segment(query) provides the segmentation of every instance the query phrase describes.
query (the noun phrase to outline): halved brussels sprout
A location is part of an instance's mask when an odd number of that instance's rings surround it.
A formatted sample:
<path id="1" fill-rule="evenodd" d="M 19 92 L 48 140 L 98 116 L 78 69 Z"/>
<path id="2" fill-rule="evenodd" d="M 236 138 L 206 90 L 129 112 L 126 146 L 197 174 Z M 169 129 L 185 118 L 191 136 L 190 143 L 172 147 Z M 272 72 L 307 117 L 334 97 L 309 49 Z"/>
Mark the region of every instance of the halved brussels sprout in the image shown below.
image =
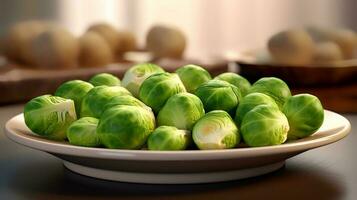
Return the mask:
<path id="1" fill-rule="evenodd" d="M 191 130 L 195 122 L 205 114 L 202 102 L 198 97 L 192 94 L 188 93 L 180 93 L 170 97 L 165 104 L 158 114 L 157 120 L 159 126 L 167 125 L 168 126 L 174 126 L 180 129 L 187 130 Z"/>
<path id="2" fill-rule="evenodd" d="M 191 135 L 189 131 L 185 130 L 180 130 L 175 127 L 169 126 L 161 126 L 157 128 L 156 128 L 149 137 L 147 142 L 149 151 L 150 150 L 185 150 L 189 144 L 191 140 Z"/>
<path id="3" fill-rule="evenodd" d="M 60 97 L 48 95 L 42 95 L 31 100 L 25 105 L 24 112 L 24 117 L 26 125 L 35 133 L 41 136 L 56 140 L 64 140 L 66 137 L 66 131 L 68 127 L 71 123 L 77 119 L 75 110 L 75 106 L 73 100 L 67 99 Z"/>
<path id="4" fill-rule="evenodd" d="M 260 92 L 258 93 L 263 93 L 273 98 L 279 107 L 281 110 L 285 102 L 291 95 L 291 94 L 290 90 L 288 86 L 285 82 L 278 78 L 272 77 L 266 77 L 260 79 L 253 84 L 249 91 L 249 93 Z"/>
<path id="5" fill-rule="evenodd" d="M 289 130 L 289 124 L 287 119 L 285 115 L 277 108 L 272 106 L 266 105 L 261 105 L 255 107 L 244 116 L 241 126 L 241 132 L 243 139 L 247 145 L 254 147 L 276 145 L 281 144 L 285 142 L 287 138 L 287 134 Z"/>
<path id="6" fill-rule="evenodd" d="M 138 106 L 146 109 L 150 111 L 151 111 L 151 108 L 147 106 L 142 102 L 138 99 L 135 98 L 135 97 L 127 95 L 122 95 L 124 96 L 114 96 L 105 106 L 104 110 L 108 109 L 115 106 L 120 105 Z"/>
<path id="7" fill-rule="evenodd" d="M 227 73 L 223 73 L 215 77 L 214 79 L 216 79 L 220 80 L 225 81 L 237 87 L 241 92 L 242 96 L 245 96 L 248 92 L 251 85 L 248 80 L 241 76 L 235 73 L 229 72 L 225 72 Z"/>
<path id="8" fill-rule="evenodd" d="M 187 92 L 194 93 L 194 92 L 197 88 L 197 87 L 206 82 L 212 79 L 211 76 L 208 71 L 201 67 L 201 66 L 190 64 L 191 65 L 186 65 L 176 70 L 176 72 L 179 76 L 185 87 L 187 91 Z"/>
<path id="9" fill-rule="evenodd" d="M 68 99 L 72 99 L 74 102 L 77 115 L 78 117 L 80 113 L 82 100 L 87 93 L 93 88 L 93 85 L 87 82 L 80 80 L 71 80 L 73 81 L 68 81 L 59 86 L 56 91 L 54 95 L 62 97 Z"/>
<path id="10" fill-rule="evenodd" d="M 105 111 L 100 119 L 98 127 L 97 132 L 103 145 L 108 148 L 131 149 L 140 149 L 146 142 L 149 135 L 154 131 L 155 127 L 155 118 L 152 112 L 151 112 L 146 109 L 136 106 L 132 106 L 120 105 L 108 109 Z"/>
<path id="11" fill-rule="evenodd" d="M 100 117 L 104 110 L 107 103 L 115 96 L 131 95 L 131 93 L 124 88 L 119 86 L 97 86 L 90 90 L 85 96 L 82 101 L 80 117 L 91 117 L 100 118 Z"/>
<path id="12" fill-rule="evenodd" d="M 68 127 L 67 132 L 67 137 L 69 141 L 69 143 L 74 145 L 92 147 L 97 147 L 101 145 L 100 140 L 98 134 L 96 133 L 96 129 L 98 125 L 98 119 L 91 117 L 83 117 L 74 122 Z"/>
<path id="13" fill-rule="evenodd" d="M 279 108 L 273 99 L 269 96 L 262 93 L 251 93 L 243 97 L 238 107 L 236 112 L 235 119 L 234 119 L 237 125 L 240 127 L 241 124 L 243 119 L 247 112 L 248 112 L 257 106 L 262 105 L 269 105 L 278 109 L 280 109 Z"/>
<path id="14" fill-rule="evenodd" d="M 200 98 L 204 106 L 205 111 L 208 112 L 214 110 L 222 110 L 226 111 L 233 116 L 234 116 L 237 107 L 242 97 L 240 92 L 238 88 L 231 84 L 225 81 L 217 80 L 211 80 L 201 85 L 196 89 L 195 94 L 197 96 Z"/>
<path id="15" fill-rule="evenodd" d="M 151 75 L 157 73 L 162 73 L 165 71 L 159 66 L 154 64 L 148 63 L 141 63 L 143 64 L 138 64 L 132 67 L 128 70 L 125 73 L 122 82 L 122 86 L 129 90 L 135 97 L 139 97 L 139 91 L 140 87 L 144 80 L 150 76 Z"/>
<path id="16" fill-rule="evenodd" d="M 309 136 L 318 130 L 321 126 L 324 120 L 324 111 L 323 107 L 321 103 L 317 97 L 309 94 L 299 94 L 293 96 L 289 98 L 285 104 L 284 103 L 283 111 L 289 121 L 290 129 L 288 133 L 288 139 L 297 139 Z"/>
<path id="17" fill-rule="evenodd" d="M 236 147 L 240 141 L 240 137 L 238 129 L 230 116 L 227 112 L 220 110 L 216 110 L 208 113 L 201 118 L 197 121 L 193 128 L 192 136 L 195 143 L 199 149 L 226 149 Z"/>
<path id="18" fill-rule="evenodd" d="M 92 85 L 97 86 L 103 86 L 101 85 L 110 86 L 119 86 L 120 84 L 120 80 L 115 76 L 111 74 L 107 73 L 101 73 L 92 77 L 89 81 Z"/>
<path id="19" fill-rule="evenodd" d="M 153 109 L 155 113 L 158 113 L 159 111 L 164 105 L 169 98 L 174 95 L 182 92 L 186 92 L 185 88 L 183 84 L 177 74 L 171 73 L 158 73 L 152 75 L 145 80 L 142 84 L 140 88 L 139 96 L 142 101 Z"/>

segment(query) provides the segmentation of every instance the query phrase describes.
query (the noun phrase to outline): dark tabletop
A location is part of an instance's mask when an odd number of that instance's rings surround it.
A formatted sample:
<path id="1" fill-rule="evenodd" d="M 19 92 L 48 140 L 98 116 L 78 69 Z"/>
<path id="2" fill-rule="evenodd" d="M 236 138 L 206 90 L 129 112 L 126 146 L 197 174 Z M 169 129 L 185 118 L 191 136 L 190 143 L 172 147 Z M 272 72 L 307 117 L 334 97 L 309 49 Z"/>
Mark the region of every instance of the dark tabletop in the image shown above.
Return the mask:
<path id="1" fill-rule="evenodd" d="M 252 200 L 257 199 L 318 199 L 357 199 L 357 115 L 345 115 L 350 121 L 352 125 L 352 131 L 348 137 L 336 143 L 306 152 L 287 160 L 285 167 L 268 175 L 242 180 L 211 184 L 181 185 L 151 185 L 114 182 L 95 179 L 76 174 L 64 168 L 60 160 L 46 153 L 31 149 L 12 142 L 3 133 L 3 126 L 8 119 L 18 113 L 22 112 L 22 105 L 14 105 L 12 106 L 0 107 L 0 123 L 2 127 L 0 137 L 0 199 L 77 199 L 248 199 Z"/>

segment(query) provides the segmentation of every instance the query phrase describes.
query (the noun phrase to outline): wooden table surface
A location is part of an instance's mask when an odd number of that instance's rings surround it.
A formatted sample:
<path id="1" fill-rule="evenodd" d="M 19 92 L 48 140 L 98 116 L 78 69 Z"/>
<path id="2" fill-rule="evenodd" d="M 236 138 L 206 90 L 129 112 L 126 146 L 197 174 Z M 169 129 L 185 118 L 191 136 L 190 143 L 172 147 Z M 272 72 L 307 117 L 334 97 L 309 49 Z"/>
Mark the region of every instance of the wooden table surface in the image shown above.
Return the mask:
<path id="1" fill-rule="evenodd" d="M 0 135 L 0 198 L 5 200 L 28 199 L 119 199 L 236 199 L 265 199 L 317 199 L 357 199 L 357 115 L 345 115 L 350 121 L 352 125 L 352 131 L 348 137 L 336 143 L 309 151 L 287 160 L 285 167 L 273 173 L 259 177 L 242 180 L 211 184 L 183 185 L 152 185 L 123 183 L 99 180 L 79 175 L 65 169 L 60 160 L 48 154 L 19 145 L 9 140 L 3 133 L 3 126 L 8 119 L 18 113 L 22 112 L 23 105 L 9 105 L 0 107 L 0 123 L 2 127 Z"/>

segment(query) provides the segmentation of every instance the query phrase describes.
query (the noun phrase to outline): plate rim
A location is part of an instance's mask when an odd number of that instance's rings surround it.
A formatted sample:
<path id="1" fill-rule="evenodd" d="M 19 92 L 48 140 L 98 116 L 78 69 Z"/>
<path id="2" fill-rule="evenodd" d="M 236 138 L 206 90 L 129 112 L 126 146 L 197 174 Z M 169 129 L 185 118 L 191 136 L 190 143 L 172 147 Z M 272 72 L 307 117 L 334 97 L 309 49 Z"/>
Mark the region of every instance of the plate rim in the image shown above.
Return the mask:
<path id="1" fill-rule="evenodd" d="M 131 160 L 149 161 L 150 160 L 164 161 L 181 160 L 207 160 L 228 159 L 240 157 L 241 158 L 256 156 L 264 156 L 285 153 L 301 152 L 305 151 L 333 143 L 347 136 L 351 129 L 351 124 L 345 117 L 337 113 L 327 110 L 324 111 L 342 118 L 343 123 L 343 127 L 325 131 L 325 132 L 334 131 L 334 133 L 320 138 L 298 142 L 281 144 L 281 145 L 258 147 L 240 148 L 216 150 L 196 150 L 174 151 L 159 151 L 137 150 L 114 149 L 98 148 L 76 146 L 59 142 L 53 141 L 43 138 L 39 138 L 22 133 L 18 133 L 9 126 L 16 120 L 24 114 L 22 113 L 14 116 L 5 123 L 5 135 L 13 141 L 19 144 L 38 150 L 54 154 L 82 157 L 108 159 Z"/>

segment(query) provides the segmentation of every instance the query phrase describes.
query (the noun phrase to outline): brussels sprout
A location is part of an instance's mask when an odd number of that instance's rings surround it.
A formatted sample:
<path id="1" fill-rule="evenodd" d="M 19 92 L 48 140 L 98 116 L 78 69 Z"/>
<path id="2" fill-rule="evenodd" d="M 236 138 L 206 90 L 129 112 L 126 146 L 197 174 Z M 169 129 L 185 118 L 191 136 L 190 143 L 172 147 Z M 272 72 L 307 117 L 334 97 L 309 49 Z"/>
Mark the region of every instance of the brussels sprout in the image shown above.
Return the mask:
<path id="1" fill-rule="evenodd" d="M 199 149 L 223 149 L 232 148 L 236 146 L 240 141 L 240 137 L 238 129 L 230 116 L 227 112 L 220 110 L 216 110 L 208 113 L 201 118 L 197 121 L 193 128 L 192 136 L 195 143 Z"/>
<path id="2" fill-rule="evenodd" d="M 129 90 L 135 97 L 139 97 L 139 91 L 140 87 L 144 80 L 150 76 L 151 75 L 157 73 L 161 73 L 165 71 L 159 66 L 154 64 L 148 63 L 144 63 L 142 64 L 138 64 L 132 67 L 128 70 L 125 73 L 122 82 L 122 86 Z"/>
<path id="3" fill-rule="evenodd" d="M 272 106 L 266 105 L 261 105 L 255 107 L 244 116 L 241 126 L 241 132 L 243 139 L 247 145 L 254 147 L 264 146 L 275 145 L 281 144 L 285 142 L 287 138 L 287 134 L 289 130 L 289 124 L 287 119 L 285 115 L 277 108 Z"/>
<path id="4" fill-rule="evenodd" d="M 100 142 L 98 134 L 97 135 L 96 130 L 98 123 L 98 119 L 91 117 L 83 117 L 74 122 L 68 127 L 67 132 L 67 137 L 70 143 L 74 145 L 92 147 L 96 147 L 100 146 Z"/>
<path id="5" fill-rule="evenodd" d="M 179 76 L 185 87 L 188 92 L 193 93 L 197 88 L 197 87 L 206 82 L 212 79 L 211 76 L 208 71 L 207 71 L 203 68 L 197 65 L 189 64 L 191 65 L 186 65 L 176 70 L 176 72 Z"/>
<path id="6" fill-rule="evenodd" d="M 110 86 L 119 86 L 120 84 L 120 80 L 115 76 L 111 74 L 107 73 L 101 73 L 92 77 L 89 81 L 92 85 L 97 86 L 103 86 L 101 85 Z"/>
<path id="7" fill-rule="evenodd" d="M 241 124 L 243 119 L 247 112 L 248 112 L 257 106 L 262 105 L 269 105 L 278 109 L 280 109 L 279 108 L 273 99 L 269 96 L 262 93 L 250 93 L 242 99 L 238 107 L 236 112 L 235 119 L 234 119 L 237 125 L 240 127 Z"/>
<path id="8" fill-rule="evenodd" d="M 248 92 L 251 85 L 248 80 L 241 76 L 235 73 L 229 72 L 225 72 L 227 73 L 223 73 L 215 77 L 214 79 L 216 79 L 228 82 L 240 89 L 242 96 L 245 96 Z"/>
<path id="9" fill-rule="evenodd" d="M 158 113 L 160 109 L 164 106 L 165 102 L 172 96 L 178 93 L 186 92 L 185 88 L 183 84 L 179 78 L 177 74 L 171 73 L 158 73 L 153 75 L 152 75 L 145 80 L 142 84 L 140 88 L 139 96 L 142 101 L 153 109 L 155 113 Z"/>
<path id="10" fill-rule="evenodd" d="M 253 84 L 249 91 L 249 93 L 250 93 L 256 92 L 263 93 L 273 98 L 279 107 L 281 110 L 285 102 L 291 95 L 291 94 L 290 90 L 288 86 L 285 82 L 278 78 L 272 77 L 266 77 L 260 79 Z"/>
<path id="11" fill-rule="evenodd" d="M 87 93 L 93 88 L 93 85 L 87 82 L 79 80 L 71 80 L 73 81 L 68 81 L 59 86 L 56 91 L 54 95 L 62 97 L 68 99 L 72 99 L 74 102 L 77 115 L 79 116 L 79 112 L 80 114 L 82 100 Z"/>
<path id="12" fill-rule="evenodd" d="M 219 80 L 211 80 L 201 85 L 196 89 L 195 94 L 197 96 L 200 98 L 204 106 L 206 112 L 214 110 L 222 110 L 226 111 L 233 116 L 241 98 L 241 94 L 238 88 L 231 84 L 227 82 Z"/>
<path id="13" fill-rule="evenodd" d="M 190 142 L 191 138 L 191 134 L 186 130 L 180 130 L 175 127 L 169 126 L 161 126 L 156 129 L 152 133 L 149 137 L 147 142 L 149 151 L 150 150 L 182 150 L 186 149 Z"/>
<path id="14" fill-rule="evenodd" d="M 323 107 L 321 103 L 317 97 L 309 94 L 301 94 L 290 97 L 284 105 L 283 111 L 289 121 L 290 129 L 288 133 L 288 139 L 296 139 L 306 137 L 312 134 L 320 128 L 323 122 L 324 118 L 324 111 Z"/>
<path id="15" fill-rule="evenodd" d="M 144 145 L 147 140 L 148 136 L 154 131 L 155 127 L 155 118 L 152 112 L 151 112 L 146 109 L 137 106 L 133 106 L 119 105 L 106 110 L 100 119 L 98 127 L 97 132 L 103 145 L 108 148 L 131 149 L 140 149 Z"/>
<path id="16" fill-rule="evenodd" d="M 198 97 L 192 94 L 188 93 L 179 93 L 169 98 L 162 109 L 159 111 L 157 119 L 159 126 L 165 125 L 170 126 L 174 126 L 180 129 L 187 130 L 191 130 L 195 122 L 205 114 L 202 102 Z"/>
<path id="17" fill-rule="evenodd" d="M 25 105 L 24 112 L 24 117 L 26 125 L 35 133 L 41 136 L 56 140 L 64 140 L 66 137 L 66 131 L 68 127 L 71 123 L 77 119 L 73 100 L 67 99 L 60 97 L 48 95 L 42 95 L 31 100 Z"/>
<path id="18" fill-rule="evenodd" d="M 83 99 L 81 107 L 81 111 L 80 116 L 83 117 L 91 117 L 100 118 L 100 117 L 104 110 L 107 103 L 115 96 L 131 95 L 129 91 L 128 92 L 125 88 L 118 86 L 98 86 L 91 89 Z"/>
<path id="19" fill-rule="evenodd" d="M 105 106 L 104 110 L 108 109 L 115 106 L 120 105 L 138 106 L 146 109 L 150 111 L 151 111 L 151 108 L 147 106 L 142 102 L 138 99 L 135 98 L 135 97 L 127 95 L 123 95 L 125 96 L 114 96 Z"/>

